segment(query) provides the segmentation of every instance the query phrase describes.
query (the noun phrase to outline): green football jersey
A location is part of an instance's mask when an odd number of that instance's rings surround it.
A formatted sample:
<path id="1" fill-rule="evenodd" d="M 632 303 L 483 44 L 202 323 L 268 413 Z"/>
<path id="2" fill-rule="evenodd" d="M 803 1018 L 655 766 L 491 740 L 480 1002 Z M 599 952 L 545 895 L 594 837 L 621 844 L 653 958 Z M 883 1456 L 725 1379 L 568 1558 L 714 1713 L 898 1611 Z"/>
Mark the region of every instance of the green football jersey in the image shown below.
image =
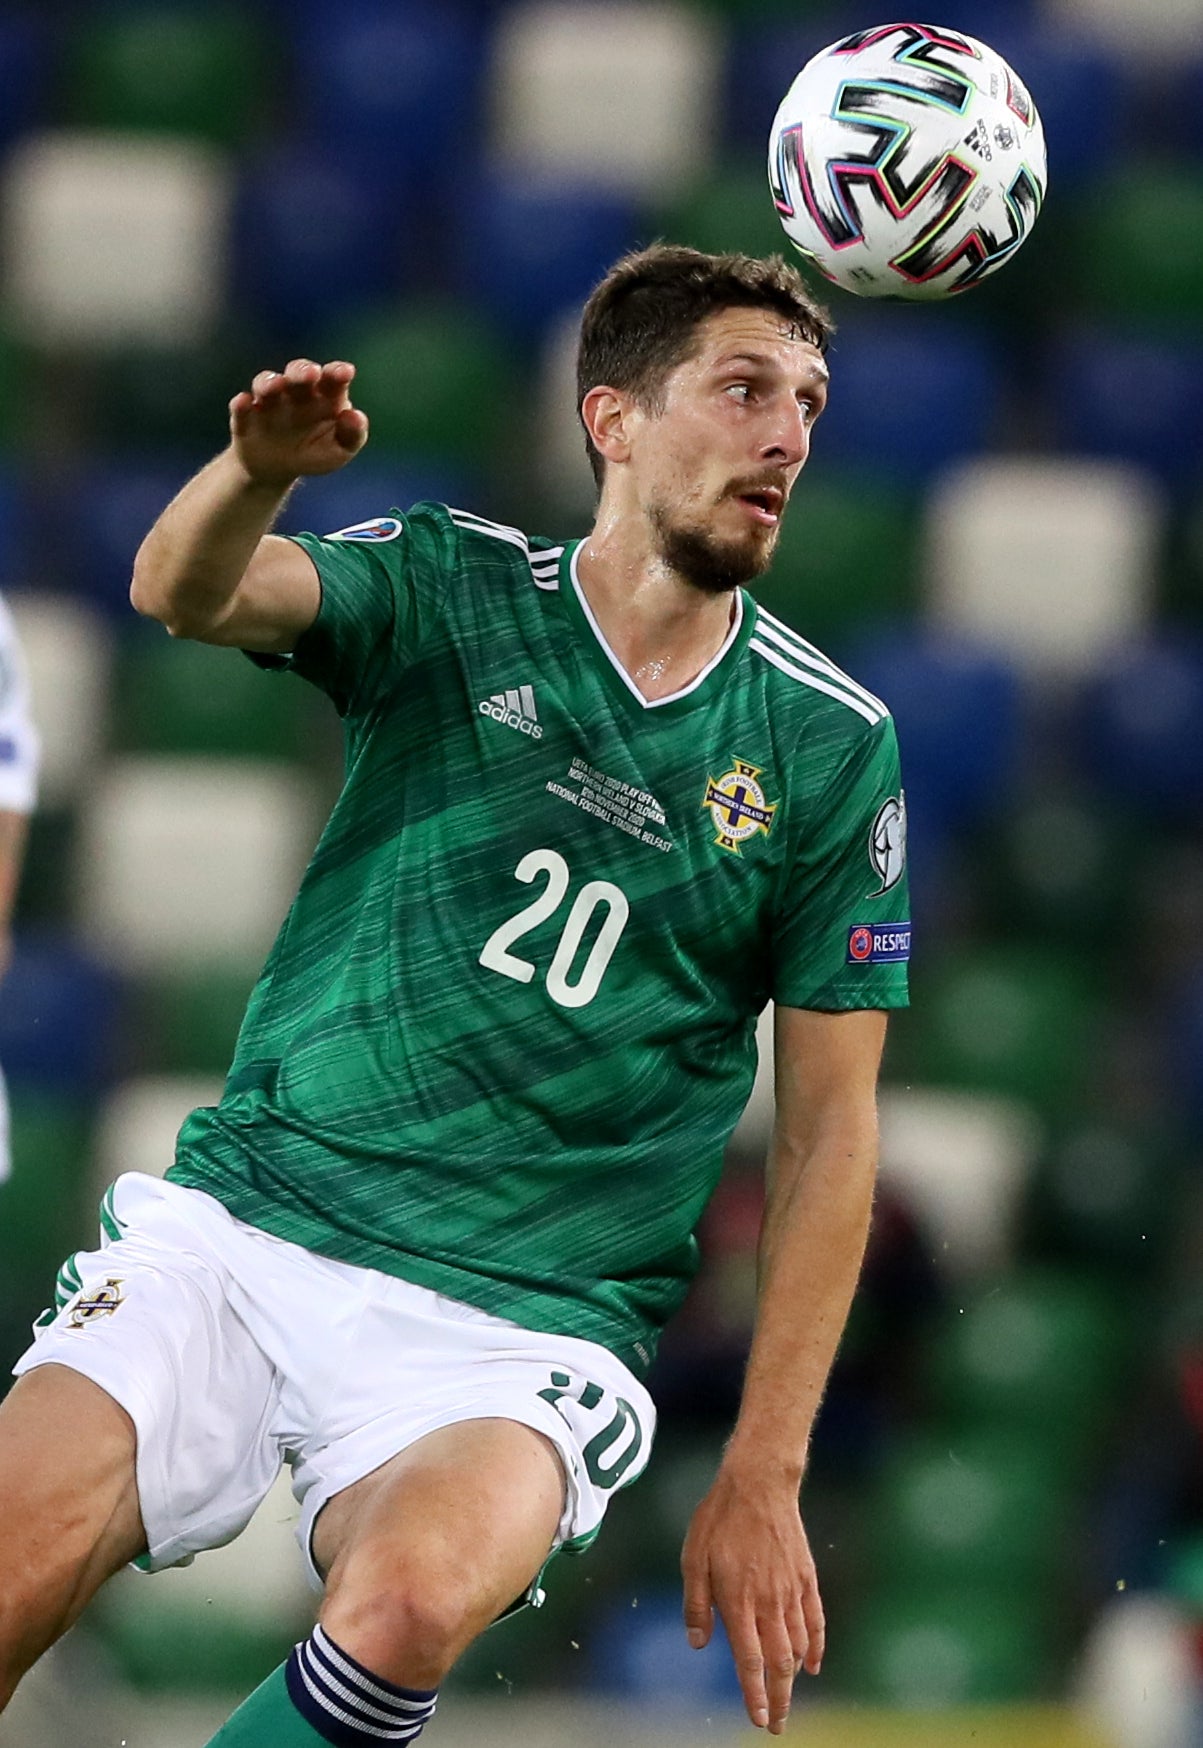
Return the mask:
<path id="1" fill-rule="evenodd" d="M 905 814 L 892 721 L 883 705 L 741 591 L 726 645 L 687 688 L 648 704 L 608 648 L 575 575 L 580 543 L 555 544 L 444 506 L 420 505 L 327 538 L 297 537 L 321 574 L 321 611 L 288 658 L 256 657 L 325 689 L 346 724 L 345 784 L 249 1004 L 222 1100 L 185 1121 L 171 1177 L 215 1195 L 238 1217 L 316 1252 L 399 1276 L 534 1328 L 594 1339 L 642 1370 L 697 1266 L 694 1233 L 754 1078 L 756 1017 L 767 1001 L 828 1011 L 906 1004 Z"/>

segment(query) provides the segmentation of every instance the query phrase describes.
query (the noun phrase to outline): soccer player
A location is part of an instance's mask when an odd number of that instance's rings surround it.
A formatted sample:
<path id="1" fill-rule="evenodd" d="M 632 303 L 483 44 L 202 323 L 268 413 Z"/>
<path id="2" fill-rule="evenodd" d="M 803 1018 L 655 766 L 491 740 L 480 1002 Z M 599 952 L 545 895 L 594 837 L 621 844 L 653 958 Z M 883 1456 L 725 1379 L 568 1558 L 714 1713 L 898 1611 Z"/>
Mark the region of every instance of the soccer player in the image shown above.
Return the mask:
<path id="1" fill-rule="evenodd" d="M 231 445 L 185 487 L 145 538 L 131 598 L 175 634 L 225 646 L 322 687 L 346 724 L 346 783 L 249 1004 L 221 1103 L 186 1120 L 167 1182 L 127 1175 L 105 1198 L 103 1248 L 73 1259 L 0 1416 L 0 1623 L 8 1687 L 123 1561 L 161 1568 L 237 1534 L 285 1461 L 302 1504 L 301 1548 L 324 1592 L 318 1628 L 213 1738 L 223 1748 L 292 1748 L 414 1740 L 459 1652 L 511 1605 L 537 1600 L 548 1557 L 594 1538 L 611 1492 L 646 1465 L 655 1415 L 642 1376 L 695 1268 L 694 1232 L 753 1077 L 755 1016 L 776 1001 L 776 1117 L 760 1256 L 758 1316 L 739 1416 L 683 1550 L 686 1630 L 701 1646 L 722 1614 L 752 1721 L 780 1734 L 798 1670 L 819 1671 L 825 1620 L 798 1502 L 810 1432 L 863 1258 L 875 1163 L 875 1086 L 888 1009 L 904 1003 L 908 941 L 900 788 L 892 723 L 883 705 L 743 592 L 767 566 L 827 393 L 827 318 L 787 265 L 658 246 L 617 263 L 583 313 L 578 402 L 601 497 L 586 537 L 555 542 L 429 503 L 320 538 L 269 533 L 294 482 L 348 464 L 368 439 L 349 364 L 294 361 L 231 400 Z"/>
<path id="2" fill-rule="evenodd" d="M 22 653 L 12 615 L 0 597 L 0 983 L 11 960 L 11 925 L 23 859 L 29 817 L 36 802 L 39 742 L 31 714 L 29 694 Z M 10 1174 L 9 1123 L 5 1083 L 0 1073 L 0 1183 Z"/>

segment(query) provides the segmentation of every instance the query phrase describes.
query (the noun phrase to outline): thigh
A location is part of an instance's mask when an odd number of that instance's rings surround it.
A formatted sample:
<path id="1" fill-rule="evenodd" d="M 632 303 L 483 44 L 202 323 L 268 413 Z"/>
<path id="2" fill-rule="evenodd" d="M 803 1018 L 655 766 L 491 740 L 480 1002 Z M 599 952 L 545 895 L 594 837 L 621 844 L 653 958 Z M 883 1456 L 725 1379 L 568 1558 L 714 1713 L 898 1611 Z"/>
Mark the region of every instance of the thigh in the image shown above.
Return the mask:
<path id="1" fill-rule="evenodd" d="M 354 1655 L 385 1677 L 395 1654 L 396 1612 L 377 1607 L 383 1597 L 430 1598 L 456 1654 L 529 1589 L 552 1550 L 565 1508 L 566 1479 L 561 1456 L 551 1441 L 532 1427 L 502 1418 L 459 1421 L 430 1433 L 331 1500 L 318 1518 L 313 1537 L 314 1558 L 328 1574 L 322 1621 L 337 1643 L 356 1646 Z"/>
<path id="2" fill-rule="evenodd" d="M 99 1386 L 65 1367 L 49 1365 L 18 1381 L 0 1408 L 0 1570 L 6 1575 L 0 1594 L 3 1663 L 8 1671 L 8 1686 L 69 1626 L 106 1578 L 145 1549 L 135 1477 L 135 1429 L 127 1413 Z"/>
<path id="3" fill-rule="evenodd" d="M 231 1305 L 219 1230 L 208 1233 L 206 1199 L 156 1180 L 120 1179 L 103 1212 L 106 1241 L 98 1251 L 77 1253 L 60 1270 L 57 1313 L 39 1320 L 34 1342 L 14 1368 L 24 1380 L 51 1366 L 77 1373 L 119 1404 L 134 1429 L 138 1500 L 148 1548 L 138 1562 L 150 1571 L 174 1564 L 231 1539 L 245 1526 L 279 1470 L 280 1456 L 274 1429 L 278 1392 L 274 1370 Z M 73 1458 L 85 1474 L 92 1459 L 85 1443 L 73 1441 Z"/>

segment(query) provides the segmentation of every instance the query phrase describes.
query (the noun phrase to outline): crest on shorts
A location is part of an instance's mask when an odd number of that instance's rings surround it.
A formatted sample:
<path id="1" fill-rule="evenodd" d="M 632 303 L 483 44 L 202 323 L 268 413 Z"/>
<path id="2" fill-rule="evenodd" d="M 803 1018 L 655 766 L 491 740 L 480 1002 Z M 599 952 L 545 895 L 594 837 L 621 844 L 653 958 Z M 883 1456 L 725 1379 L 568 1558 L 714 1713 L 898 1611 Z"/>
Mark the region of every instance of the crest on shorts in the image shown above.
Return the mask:
<path id="1" fill-rule="evenodd" d="M 103 1285 L 90 1293 L 86 1291 L 77 1299 L 68 1316 L 67 1327 L 82 1329 L 115 1313 L 124 1302 L 121 1278 L 108 1278 Z"/>
<path id="2" fill-rule="evenodd" d="M 758 779 L 761 769 L 745 761 L 734 758 L 731 768 L 718 779 L 708 778 L 702 806 L 710 811 L 717 834 L 715 842 L 721 847 L 739 855 L 741 845 L 758 832 L 769 834 L 778 803 L 768 803 Z"/>

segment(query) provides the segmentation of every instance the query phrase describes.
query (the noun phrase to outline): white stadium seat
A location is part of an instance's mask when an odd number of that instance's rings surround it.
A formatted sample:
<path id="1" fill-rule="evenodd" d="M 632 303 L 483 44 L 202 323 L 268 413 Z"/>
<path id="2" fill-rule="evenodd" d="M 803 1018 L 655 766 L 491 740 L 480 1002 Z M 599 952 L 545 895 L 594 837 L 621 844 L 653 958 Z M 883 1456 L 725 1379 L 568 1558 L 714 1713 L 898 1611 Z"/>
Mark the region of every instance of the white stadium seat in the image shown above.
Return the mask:
<path id="1" fill-rule="evenodd" d="M 886 1085 L 880 1095 L 881 1179 L 902 1196 L 933 1241 L 936 1262 L 952 1282 L 991 1273 L 1010 1262 L 1020 1204 L 1030 1178 L 1041 1139 L 1041 1127 L 1021 1103 L 955 1090 L 914 1090 Z"/>
<path id="2" fill-rule="evenodd" d="M 221 157 L 197 143 L 174 138 L 100 133 L 49 132 L 23 137 L 6 157 L 3 181 L 4 298 L 18 331 L 37 344 L 71 346 L 202 339 L 220 310 L 224 288 L 229 177 Z"/>
<path id="3" fill-rule="evenodd" d="M 243 760 L 140 757 L 115 760 L 108 766 L 83 807 L 79 837 L 78 903 L 80 928 L 92 946 L 123 967 L 143 972 L 204 965 L 243 965 L 264 957 L 291 901 L 317 833 L 311 787 L 277 765 Z"/>
<path id="4" fill-rule="evenodd" d="M 697 11 L 671 5 L 622 0 L 607 5 L 578 0 L 530 0 L 503 13 L 494 60 L 493 110 L 497 151 L 506 162 L 545 173 L 566 175 L 661 198 L 694 177 L 709 162 L 717 113 L 718 37 Z"/>
<path id="5" fill-rule="evenodd" d="M 1087 672 L 1144 628 L 1151 612 L 1155 569 L 1166 510 L 1160 489 L 1146 473 L 1120 463 L 1047 457 L 1031 460 L 997 457 L 961 467 L 945 475 L 928 498 L 925 571 L 929 613 L 941 626 L 990 646 L 1028 671 L 1074 677 Z"/>
<path id="6" fill-rule="evenodd" d="M 1203 36 L 1203 0 L 1141 0 L 1138 6 L 1127 0 L 1050 0 L 1045 12 L 1050 31 L 1072 38 L 1104 43 L 1133 62 L 1159 63 L 1183 56 L 1196 59 Z"/>
<path id="7" fill-rule="evenodd" d="M 158 1075 L 133 1078 L 117 1085 L 99 1110 L 94 1142 L 95 1186 L 97 1201 L 118 1176 L 128 1171 L 161 1177 L 174 1161 L 176 1136 L 182 1123 L 195 1107 L 217 1104 L 222 1091 L 222 1081 L 207 1077 Z"/>
<path id="8" fill-rule="evenodd" d="M 101 616 L 79 601 L 46 593 L 18 592 L 5 596 L 20 638 L 29 679 L 33 713 L 40 737 L 39 807 L 52 809 L 72 804 L 81 793 L 106 743 L 109 683 L 112 651 L 107 625 Z"/>

